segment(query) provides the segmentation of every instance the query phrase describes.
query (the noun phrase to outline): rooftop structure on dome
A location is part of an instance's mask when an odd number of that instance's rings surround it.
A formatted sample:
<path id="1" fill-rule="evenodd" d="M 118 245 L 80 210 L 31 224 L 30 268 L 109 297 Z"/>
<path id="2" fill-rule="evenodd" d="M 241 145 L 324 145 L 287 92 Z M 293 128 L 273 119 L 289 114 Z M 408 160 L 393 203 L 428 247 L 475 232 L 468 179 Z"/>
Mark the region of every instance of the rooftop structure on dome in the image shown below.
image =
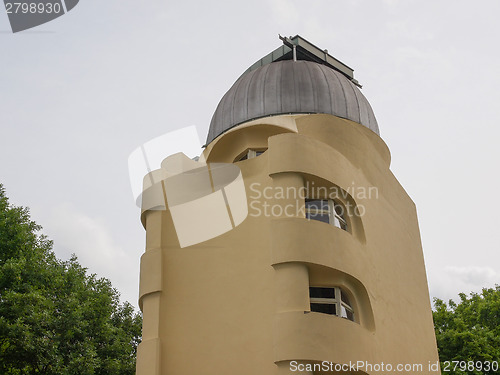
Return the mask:
<path id="1" fill-rule="evenodd" d="M 356 85 L 361 88 L 362 87 L 357 80 L 354 79 L 354 70 L 334 57 L 330 55 L 326 49 L 322 50 L 299 35 L 292 37 L 282 37 L 280 34 L 279 38 L 283 41 L 283 46 L 279 47 L 252 65 L 245 73 L 256 69 L 264 65 L 279 61 L 290 60 L 297 61 L 299 60 L 310 61 L 322 64 L 334 69 L 343 74 Z"/>
<path id="2" fill-rule="evenodd" d="M 359 84 L 353 77 L 353 70 L 341 62 L 299 36 L 291 38 L 282 38 L 284 45 L 278 48 L 252 65 L 233 85 L 221 100 L 212 118 L 206 142 L 207 145 L 226 131 L 242 123 L 263 117 L 287 114 L 330 114 L 356 122 L 379 134 L 378 124 L 370 104 L 358 88 Z"/>

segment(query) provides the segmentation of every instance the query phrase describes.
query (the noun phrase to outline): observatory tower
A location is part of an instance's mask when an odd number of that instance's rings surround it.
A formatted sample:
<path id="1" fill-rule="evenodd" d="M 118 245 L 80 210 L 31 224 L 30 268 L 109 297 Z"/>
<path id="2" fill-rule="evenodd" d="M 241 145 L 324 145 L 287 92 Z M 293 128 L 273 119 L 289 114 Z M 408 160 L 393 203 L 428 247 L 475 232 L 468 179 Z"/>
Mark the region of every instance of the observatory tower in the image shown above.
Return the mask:
<path id="1" fill-rule="evenodd" d="M 143 208 L 141 219 L 146 231 L 146 250 L 141 259 L 140 304 L 144 316 L 143 341 L 138 348 L 137 375 L 179 375 L 376 374 L 393 372 L 399 374 L 439 374 L 437 349 L 415 205 L 389 169 L 390 153 L 381 137 L 374 113 L 349 67 L 299 36 L 283 39 L 283 45 L 251 66 L 234 84 L 221 100 L 212 118 L 203 157 L 207 164 L 211 187 L 216 192 L 215 164 L 236 166 L 241 173 L 246 199 L 244 214 L 234 209 L 230 188 L 221 193 L 232 229 L 188 246 L 182 245 L 173 215 L 173 208 L 166 203 L 164 211 Z M 210 209 L 193 204 L 184 218 L 198 220 L 210 213 Z M 215 217 L 202 223 L 210 228 L 220 220 Z M 157 184 L 165 196 L 167 182 Z"/>

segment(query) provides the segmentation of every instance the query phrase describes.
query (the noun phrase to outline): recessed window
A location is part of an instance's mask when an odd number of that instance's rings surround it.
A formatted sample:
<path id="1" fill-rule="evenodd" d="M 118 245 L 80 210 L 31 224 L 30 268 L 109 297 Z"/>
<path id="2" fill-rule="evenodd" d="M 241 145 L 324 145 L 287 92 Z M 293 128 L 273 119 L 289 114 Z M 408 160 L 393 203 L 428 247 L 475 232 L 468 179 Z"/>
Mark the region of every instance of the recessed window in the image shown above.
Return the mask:
<path id="1" fill-rule="evenodd" d="M 337 227 L 347 231 L 348 229 L 344 206 L 341 205 L 330 199 L 326 200 L 318 199 L 305 199 L 305 212 L 307 220 L 315 220 L 320 221 L 331 224 Z"/>
<path id="2" fill-rule="evenodd" d="M 249 159 L 254 158 L 261 155 L 262 154 L 267 150 L 265 149 L 248 149 L 247 151 L 238 157 L 237 157 L 235 161 L 241 161 Z"/>
<path id="3" fill-rule="evenodd" d="M 310 301 L 310 308 L 312 312 L 315 312 L 327 314 L 345 318 L 354 322 L 354 311 L 347 295 L 340 287 L 309 287 Z"/>

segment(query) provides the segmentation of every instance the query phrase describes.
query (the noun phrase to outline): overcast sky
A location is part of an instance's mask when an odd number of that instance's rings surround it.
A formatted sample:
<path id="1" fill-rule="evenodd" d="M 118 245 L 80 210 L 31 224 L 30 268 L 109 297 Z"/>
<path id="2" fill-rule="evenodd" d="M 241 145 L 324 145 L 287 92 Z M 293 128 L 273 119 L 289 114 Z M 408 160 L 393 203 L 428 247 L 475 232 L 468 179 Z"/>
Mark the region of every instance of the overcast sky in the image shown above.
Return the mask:
<path id="1" fill-rule="evenodd" d="M 88 270 L 110 279 L 125 299 L 137 306 L 139 259 L 144 250 L 145 234 L 139 220 L 139 210 L 134 203 L 128 178 L 127 159 L 130 153 L 144 142 L 176 129 L 195 124 L 204 142 L 210 119 L 221 97 L 248 66 L 282 44 L 277 35 L 300 35 L 353 68 L 374 111 L 382 134 L 392 153 L 391 169 L 417 205 L 431 297 L 456 298 L 458 292 L 479 291 L 500 282 L 498 171 L 500 131 L 500 53 L 498 49 L 500 2 L 496 0 L 469 1 L 365 0 L 338 1 L 328 0 L 294 1 L 289 0 L 150 2 L 82 0 L 71 12 L 47 24 L 12 35 L 5 10 L 0 10 L 0 178 L 13 204 L 31 207 L 32 216 L 54 242 L 55 253 L 64 260 L 74 253 Z"/>

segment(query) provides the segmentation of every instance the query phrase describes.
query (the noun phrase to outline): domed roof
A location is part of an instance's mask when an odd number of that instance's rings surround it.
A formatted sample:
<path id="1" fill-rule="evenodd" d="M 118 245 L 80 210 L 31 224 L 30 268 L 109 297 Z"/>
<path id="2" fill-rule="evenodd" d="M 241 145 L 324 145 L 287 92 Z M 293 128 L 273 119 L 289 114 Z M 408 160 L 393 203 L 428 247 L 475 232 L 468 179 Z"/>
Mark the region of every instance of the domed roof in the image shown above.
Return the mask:
<path id="1" fill-rule="evenodd" d="M 221 100 L 212 118 L 207 139 L 208 144 L 232 127 L 253 119 L 275 115 L 297 113 L 313 113 L 330 114 L 356 122 L 379 134 L 379 128 L 372 109 L 368 101 L 356 86 L 340 72 L 320 63 L 302 60 L 297 61 L 285 60 L 270 63 L 244 73 L 233 85 Z"/>

